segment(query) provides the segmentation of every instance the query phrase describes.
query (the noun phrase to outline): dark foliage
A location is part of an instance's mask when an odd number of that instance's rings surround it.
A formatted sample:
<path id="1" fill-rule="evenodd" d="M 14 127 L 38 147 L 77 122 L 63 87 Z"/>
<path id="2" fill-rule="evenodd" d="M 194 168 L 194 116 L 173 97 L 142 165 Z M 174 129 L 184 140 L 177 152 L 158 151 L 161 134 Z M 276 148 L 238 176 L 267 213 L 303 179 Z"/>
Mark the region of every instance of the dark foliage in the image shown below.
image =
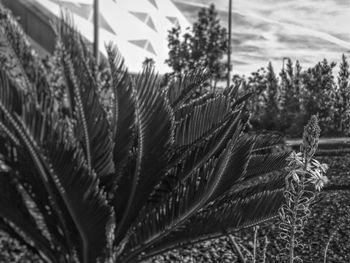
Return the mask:
<path id="1" fill-rule="evenodd" d="M 180 27 L 174 28 L 169 31 L 168 39 L 169 53 L 169 58 L 165 61 L 173 70 L 174 73 L 187 73 L 190 71 L 200 68 L 206 68 L 210 74 L 210 83 L 211 87 L 215 88 L 218 81 L 222 80 L 226 77 L 227 71 L 227 66 L 222 60 L 228 49 L 228 41 L 226 29 L 220 25 L 220 21 L 216 10 L 214 4 L 211 4 L 209 8 L 202 8 L 198 14 L 198 20 L 193 25 L 191 30 L 183 34 Z"/>
<path id="2" fill-rule="evenodd" d="M 249 126 L 251 130 L 272 130 L 277 131 L 289 137 L 300 138 L 302 128 L 310 117 L 312 115 L 317 114 L 320 121 L 323 136 L 347 136 L 349 133 L 349 113 L 348 107 L 350 98 L 349 87 L 349 67 L 346 57 L 343 55 L 337 82 L 335 80 L 333 74 L 335 63 L 329 63 L 325 60 L 304 71 L 297 60 L 293 66 L 292 60 L 288 59 L 286 64 L 280 73 L 280 79 L 277 78 L 270 63 L 266 69 L 261 69 L 253 73 L 247 78 L 236 76 L 234 78 L 234 82 L 243 82 L 240 92 L 244 94 L 251 93 L 251 98 L 247 104 L 247 108 L 251 115 Z"/>
<path id="3" fill-rule="evenodd" d="M 193 101 L 189 97 L 207 77 L 205 73 L 198 71 L 174 78 L 166 86 L 147 62 L 142 72 L 135 77 L 129 75 L 117 50 L 111 46 L 107 46 L 108 60 L 104 65 L 98 65 L 81 36 L 75 29 L 68 15 L 54 25 L 57 36 L 57 48 L 52 65 L 45 67 L 31 48 L 24 34 L 8 11 L 0 7 L 0 190 L 0 229 L 15 238 L 47 262 L 137 262 L 175 247 L 197 242 L 235 230 L 259 223 L 274 217 L 283 200 L 284 169 L 288 152 L 271 152 L 283 141 L 263 136 L 243 134 L 245 123 L 242 108 L 247 97 L 239 98 L 237 89 L 233 87 L 222 93 L 212 92 Z M 265 179 L 262 185 L 255 179 L 259 177 Z"/>

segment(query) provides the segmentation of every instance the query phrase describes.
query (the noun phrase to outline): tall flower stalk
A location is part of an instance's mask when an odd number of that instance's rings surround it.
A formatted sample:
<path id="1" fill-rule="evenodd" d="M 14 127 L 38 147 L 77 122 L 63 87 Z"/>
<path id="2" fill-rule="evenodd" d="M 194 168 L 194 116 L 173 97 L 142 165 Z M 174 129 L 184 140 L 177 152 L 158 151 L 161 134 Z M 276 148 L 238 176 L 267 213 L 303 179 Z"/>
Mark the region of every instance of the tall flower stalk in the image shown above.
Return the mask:
<path id="1" fill-rule="evenodd" d="M 313 158 L 318 146 L 320 131 L 317 116 L 312 116 L 310 120 L 304 129 L 303 140 L 299 153 L 293 152 L 289 158 L 288 173 L 285 180 L 286 185 L 284 194 L 285 198 L 285 202 L 279 210 L 280 222 L 280 238 L 285 244 L 283 253 L 284 261 L 289 263 L 298 262 L 302 262 L 302 259 L 296 255 L 296 249 L 304 247 L 300 239 L 303 235 L 303 230 L 311 213 L 310 207 L 317 194 L 329 180 L 325 175 L 328 168 L 326 164 L 322 164 Z"/>

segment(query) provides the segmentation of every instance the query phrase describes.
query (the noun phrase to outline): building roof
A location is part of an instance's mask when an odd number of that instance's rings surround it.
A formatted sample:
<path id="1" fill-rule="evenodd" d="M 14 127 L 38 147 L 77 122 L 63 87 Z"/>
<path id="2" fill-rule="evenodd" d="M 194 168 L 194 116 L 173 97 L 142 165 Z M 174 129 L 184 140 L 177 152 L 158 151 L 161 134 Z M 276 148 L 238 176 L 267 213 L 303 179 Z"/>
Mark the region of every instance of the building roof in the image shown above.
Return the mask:
<path id="1" fill-rule="evenodd" d="M 170 0 L 101 0 L 100 5 L 100 46 L 101 52 L 105 54 L 105 45 L 111 42 L 115 43 L 123 56 L 126 64 L 130 72 L 139 72 L 146 57 L 151 58 L 155 61 L 156 70 L 161 73 L 165 73 L 171 71 L 164 62 L 168 57 L 167 35 L 169 30 L 173 27 L 179 25 L 183 28 L 191 26 L 184 16 Z M 78 28 L 86 39 L 93 42 L 93 0 L 33 0 L 39 5 L 50 13 L 58 17 L 62 8 L 67 9 L 73 14 L 74 20 Z"/>

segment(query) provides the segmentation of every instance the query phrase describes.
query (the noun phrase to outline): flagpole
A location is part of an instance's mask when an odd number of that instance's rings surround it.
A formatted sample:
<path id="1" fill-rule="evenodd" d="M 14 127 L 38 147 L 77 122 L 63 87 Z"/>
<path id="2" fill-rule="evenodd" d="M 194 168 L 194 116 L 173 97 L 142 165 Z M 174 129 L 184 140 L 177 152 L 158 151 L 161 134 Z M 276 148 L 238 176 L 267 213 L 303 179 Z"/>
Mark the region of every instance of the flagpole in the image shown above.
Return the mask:
<path id="1" fill-rule="evenodd" d="M 100 25 L 99 16 L 99 0 L 94 0 L 94 45 L 93 47 L 94 51 L 94 55 L 96 59 L 96 62 L 99 63 L 99 23 Z"/>
<path id="2" fill-rule="evenodd" d="M 229 0 L 229 6 L 228 23 L 228 52 L 227 67 L 228 71 L 227 78 L 227 88 L 231 87 L 230 86 L 231 76 L 231 52 L 232 34 L 232 0 Z"/>

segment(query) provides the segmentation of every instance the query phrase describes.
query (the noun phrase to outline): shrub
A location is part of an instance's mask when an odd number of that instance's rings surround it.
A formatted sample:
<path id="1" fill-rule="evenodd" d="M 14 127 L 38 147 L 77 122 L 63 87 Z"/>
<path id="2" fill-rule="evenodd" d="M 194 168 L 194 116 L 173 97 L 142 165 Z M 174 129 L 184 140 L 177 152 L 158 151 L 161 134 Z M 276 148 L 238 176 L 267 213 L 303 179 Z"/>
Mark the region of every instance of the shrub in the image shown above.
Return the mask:
<path id="1" fill-rule="evenodd" d="M 338 83 L 334 82 L 333 70 L 336 64 L 334 62 L 328 63 L 326 59 L 316 64 L 315 66 L 303 71 L 298 61 L 296 62 L 294 68 L 292 62 L 289 58 L 285 66 L 280 73 L 280 79 L 277 78 L 272 67 L 271 63 L 269 63 L 267 69 L 262 68 L 252 74 L 246 80 L 244 77 L 234 76 L 234 82 L 238 82 L 243 83 L 241 91 L 242 94 L 252 93 L 252 97 L 247 104 L 247 108 L 251 114 L 250 123 L 250 128 L 255 131 L 264 130 L 272 130 L 280 132 L 289 137 L 296 138 L 300 138 L 303 127 L 313 114 L 319 117 L 320 126 L 325 136 L 343 136 L 348 134 L 349 124 L 349 111 L 347 106 L 349 103 L 349 71 L 347 61 L 343 55 L 338 76 Z"/>
<path id="2" fill-rule="evenodd" d="M 58 40 L 56 72 L 50 75 L 32 50 L 22 31 L 7 11 L 1 7 L 0 12 L 0 161 L 0 228 L 36 253 L 46 262 L 137 262 L 175 247 L 207 239 L 275 217 L 283 200 L 284 179 L 280 172 L 286 165 L 287 152 L 272 152 L 273 147 L 281 143 L 281 138 L 252 136 L 243 133 L 244 123 L 241 111 L 244 99 L 237 99 L 237 88 L 232 88 L 220 94 L 215 93 L 188 101 L 189 95 L 209 77 L 206 73 L 198 71 L 173 79 L 164 87 L 160 85 L 161 80 L 151 67 L 145 66 L 143 71 L 135 77 L 129 75 L 117 50 L 111 46 L 107 46 L 108 64 L 111 80 L 100 81 L 98 66 L 82 38 L 72 25 L 68 17 L 55 23 Z M 58 97 L 55 91 L 56 87 L 61 89 Z"/>
<path id="3" fill-rule="evenodd" d="M 279 210 L 280 218 L 280 236 L 284 244 L 283 258 L 290 263 L 297 262 L 302 262 L 301 258 L 296 253 L 296 249 L 302 249 L 303 245 L 301 241 L 303 234 L 303 230 L 311 214 L 310 207 L 316 196 L 316 191 L 320 191 L 329 180 L 325 175 L 328 168 L 326 164 L 320 164 L 317 160 L 312 159 L 317 149 L 320 133 L 320 129 L 318 125 L 318 121 L 316 116 L 312 116 L 310 121 L 305 127 L 303 135 L 303 142 L 301 146 L 301 150 L 298 154 L 294 153 L 291 155 L 288 168 L 289 172 L 286 178 L 286 188 L 284 194 L 287 202 L 281 206 Z"/>

